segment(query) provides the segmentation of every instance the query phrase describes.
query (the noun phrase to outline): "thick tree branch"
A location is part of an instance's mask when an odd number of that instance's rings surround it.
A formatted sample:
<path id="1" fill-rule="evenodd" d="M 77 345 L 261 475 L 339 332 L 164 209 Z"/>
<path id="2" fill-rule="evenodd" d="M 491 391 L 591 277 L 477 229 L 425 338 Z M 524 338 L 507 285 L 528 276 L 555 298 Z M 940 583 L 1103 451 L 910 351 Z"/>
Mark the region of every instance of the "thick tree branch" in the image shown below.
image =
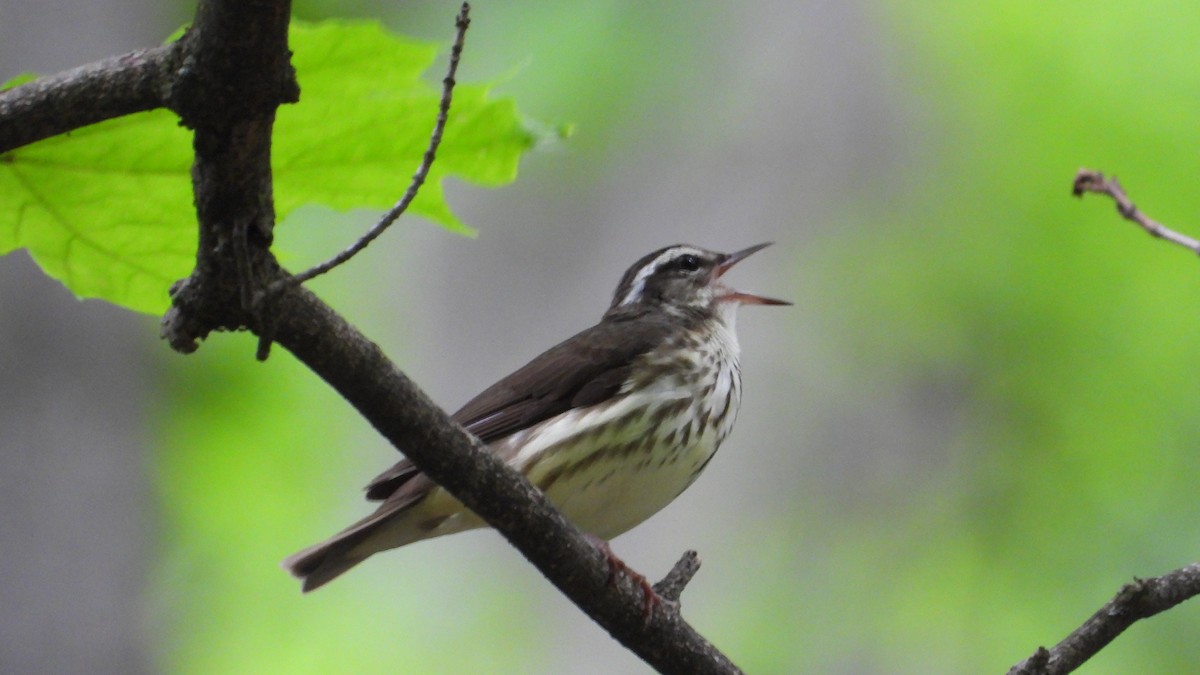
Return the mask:
<path id="1" fill-rule="evenodd" d="M 612 635 L 663 673 L 732 673 L 740 671 L 669 607 L 645 617 L 642 589 L 622 575 L 610 584 L 608 560 L 522 476 L 510 468 L 458 426 L 370 342 L 305 288 L 281 282 L 289 278 L 269 252 L 273 219 L 269 156 L 274 106 L 295 96 L 286 59 L 287 1 L 245 3 L 237 0 L 202 0 L 193 29 L 185 37 L 184 76 L 172 90 L 171 106 L 195 132 L 196 161 L 193 178 L 201 235 L 195 271 L 173 289 L 173 307 L 163 319 L 163 334 L 178 351 L 192 351 L 211 330 L 248 328 L 281 344 L 337 390 L 384 436 L 423 470 L 498 530 L 562 591 Z M 273 286 L 279 289 L 263 309 L 263 321 L 246 302 L 246 283 L 256 292 Z M 683 588 L 678 578 L 669 588 Z"/>
<path id="2" fill-rule="evenodd" d="M 138 50 L 26 83 L 0 93 L 0 153 L 52 136 L 102 121 L 164 106 L 179 58 L 178 42 L 163 46 Z"/>
<path id="3" fill-rule="evenodd" d="M 186 352 L 197 348 L 196 339 L 215 329 L 235 330 L 259 324 L 250 313 L 249 300 L 262 281 L 278 276 L 278 267 L 270 251 L 274 222 L 271 139 L 276 108 L 282 103 L 297 101 L 299 95 L 287 43 L 290 2 L 286 0 L 224 1 L 200 2 L 193 25 L 179 42 L 183 50 L 182 65 L 172 86 L 169 104 L 194 133 L 193 189 L 199 225 L 199 241 L 196 266 L 191 276 L 172 287 L 173 307 L 164 318 L 164 335 L 175 349 Z"/>
<path id="4" fill-rule="evenodd" d="M 1008 675 L 1061 675 L 1072 672 L 1106 646 L 1136 621 L 1150 617 L 1170 609 L 1200 593 L 1200 563 L 1194 563 L 1158 577 L 1143 580 L 1139 579 L 1125 586 L 1106 604 L 1083 624 L 1050 650 L 1041 647 L 1032 655 L 1009 670 Z"/>
<path id="5" fill-rule="evenodd" d="M 1136 224 L 1151 235 L 1191 250 L 1194 253 L 1200 254 L 1200 241 L 1174 231 L 1149 217 L 1139 210 L 1128 197 L 1116 177 L 1106 178 L 1103 173 L 1087 169 L 1079 169 L 1073 182 L 1072 192 L 1074 196 L 1080 197 L 1087 192 L 1109 195 L 1115 202 L 1118 213 L 1124 218 Z"/>
<path id="6" fill-rule="evenodd" d="M 294 354 L 348 400 L 397 448 L 402 448 L 417 465 L 495 527 L 558 588 L 616 638 L 661 672 L 682 673 L 739 673 L 735 666 L 672 610 L 656 611 L 648 619 L 644 613 L 642 588 L 621 575 L 610 585 L 608 561 L 573 524 L 564 518 L 535 487 L 469 436 L 384 356 L 383 352 L 303 287 L 290 287 L 281 292 L 272 305 L 279 320 L 275 327 L 275 341 Z"/>

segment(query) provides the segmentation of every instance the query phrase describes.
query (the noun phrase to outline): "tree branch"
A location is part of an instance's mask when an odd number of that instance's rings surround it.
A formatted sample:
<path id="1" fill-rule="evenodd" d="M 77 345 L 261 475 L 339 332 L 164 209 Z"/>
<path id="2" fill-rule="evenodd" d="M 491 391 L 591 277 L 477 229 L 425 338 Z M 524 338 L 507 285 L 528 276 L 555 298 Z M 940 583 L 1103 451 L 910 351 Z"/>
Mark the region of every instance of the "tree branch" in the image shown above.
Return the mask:
<path id="1" fill-rule="evenodd" d="M 0 93 L 0 153 L 43 139 L 105 120 L 162 107 L 179 60 L 178 42 L 167 45 L 138 50 L 26 83 Z"/>
<path id="2" fill-rule="evenodd" d="M 281 344 L 327 382 L 415 464 L 493 526 L 567 596 L 622 643 L 663 673 L 735 673 L 741 671 L 670 608 L 645 616 L 642 589 L 623 575 L 610 584 L 608 560 L 531 484 L 453 422 L 371 342 L 303 286 L 291 285 L 269 250 L 273 223 L 269 154 L 274 107 L 295 92 L 286 58 L 287 1 L 247 3 L 236 0 L 203 0 L 186 41 L 185 73 L 172 89 L 171 106 L 195 132 L 196 163 L 192 174 L 201 234 L 196 267 L 191 276 L 172 288 L 172 307 L 163 319 L 162 334 L 174 348 L 188 353 L 213 330 L 248 328 Z M 245 283 L 253 283 L 256 291 L 279 286 L 261 320 L 243 301 Z"/>
<path id="3" fill-rule="evenodd" d="M 287 42 L 290 0 L 257 0 L 253 2 L 201 1 L 192 26 L 179 42 L 183 51 L 181 68 L 171 87 L 170 106 L 193 131 L 194 160 L 192 175 L 199 231 L 196 267 L 191 276 L 171 288 L 173 307 L 163 319 L 163 334 L 174 348 L 185 353 L 197 349 L 197 339 L 216 329 L 235 330 L 258 325 L 251 312 L 249 299 L 262 282 L 279 274 L 279 268 L 270 251 L 274 222 L 271 141 L 276 108 L 282 103 L 298 101 L 298 90 Z"/>
<path id="4" fill-rule="evenodd" d="M 617 639 L 663 673 L 735 673 L 738 669 L 673 610 L 657 611 L 646 618 L 642 589 L 622 574 L 611 584 L 607 560 L 572 523 L 560 514 L 541 492 L 453 422 L 373 344 L 303 287 L 288 287 L 272 302 L 276 312 L 275 341 L 290 351 L 348 400 L 377 430 L 424 471 L 492 525 L 568 597 Z"/>
<path id="5" fill-rule="evenodd" d="M 1009 669 L 1008 675 L 1061 675 L 1072 672 L 1106 646 L 1136 621 L 1150 617 L 1170 609 L 1200 593 L 1200 563 L 1195 563 L 1157 577 L 1143 580 L 1137 579 L 1126 585 L 1107 603 L 1078 628 L 1051 649 L 1040 647 L 1033 655 Z"/>
<path id="6" fill-rule="evenodd" d="M 1137 208 L 1128 197 L 1116 177 L 1107 178 L 1100 172 L 1081 168 L 1077 173 L 1073 182 L 1072 194 L 1080 198 L 1086 192 L 1105 194 L 1115 200 L 1118 213 L 1124 218 L 1136 224 L 1151 235 L 1191 250 L 1194 253 L 1200 254 L 1200 241 L 1174 231 L 1148 217 Z"/>

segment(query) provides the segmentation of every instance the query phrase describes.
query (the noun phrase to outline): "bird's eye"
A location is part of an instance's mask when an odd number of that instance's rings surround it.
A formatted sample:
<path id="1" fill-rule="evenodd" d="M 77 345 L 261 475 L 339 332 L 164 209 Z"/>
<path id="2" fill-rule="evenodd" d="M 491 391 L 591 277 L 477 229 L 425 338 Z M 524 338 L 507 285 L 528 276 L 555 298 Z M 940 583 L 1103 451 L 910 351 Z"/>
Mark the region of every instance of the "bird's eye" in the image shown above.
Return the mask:
<path id="1" fill-rule="evenodd" d="M 696 256 L 689 254 L 680 257 L 677 261 L 677 265 L 681 270 L 690 272 L 698 270 L 700 267 L 700 261 Z"/>

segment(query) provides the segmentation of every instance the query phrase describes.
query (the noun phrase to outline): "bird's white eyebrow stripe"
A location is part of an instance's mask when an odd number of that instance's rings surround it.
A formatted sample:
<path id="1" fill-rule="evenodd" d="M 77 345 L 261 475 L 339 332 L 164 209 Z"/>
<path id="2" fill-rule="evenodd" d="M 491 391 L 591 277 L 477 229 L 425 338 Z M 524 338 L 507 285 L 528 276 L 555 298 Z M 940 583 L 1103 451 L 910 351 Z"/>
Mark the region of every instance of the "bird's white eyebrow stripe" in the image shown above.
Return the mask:
<path id="1" fill-rule="evenodd" d="M 684 254 L 703 255 L 703 251 L 692 247 L 684 246 L 670 247 L 653 260 L 640 269 L 632 281 L 630 289 L 618 304 L 618 306 L 626 305 L 639 297 L 644 289 L 646 279 L 664 263 L 669 260 Z"/>

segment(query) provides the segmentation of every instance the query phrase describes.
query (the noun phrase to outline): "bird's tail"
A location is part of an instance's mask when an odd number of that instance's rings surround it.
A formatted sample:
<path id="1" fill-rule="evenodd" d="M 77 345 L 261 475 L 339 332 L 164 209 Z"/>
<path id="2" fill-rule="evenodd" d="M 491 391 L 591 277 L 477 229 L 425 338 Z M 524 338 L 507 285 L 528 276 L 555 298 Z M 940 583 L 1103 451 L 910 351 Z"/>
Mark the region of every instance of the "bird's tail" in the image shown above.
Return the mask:
<path id="1" fill-rule="evenodd" d="M 303 581 L 303 592 L 309 592 L 331 581 L 377 552 L 401 546 L 427 536 L 414 527 L 412 507 L 419 503 L 419 499 L 393 501 L 386 503 L 373 513 L 351 525 L 327 540 L 302 550 L 285 559 L 281 566 Z"/>
<path id="2" fill-rule="evenodd" d="M 376 553 L 425 539 L 481 526 L 483 522 L 468 512 L 464 513 L 462 505 L 450 495 L 437 492 L 430 501 L 424 492 L 414 490 L 412 494 L 398 500 L 394 494 L 375 512 L 350 526 L 327 540 L 293 554 L 282 562 L 282 567 L 303 581 L 303 591 L 308 592 L 321 587 Z"/>
<path id="3" fill-rule="evenodd" d="M 374 528 L 363 528 L 353 527 L 329 539 L 302 550 L 288 557 L 282 562 L 282 566 L 296 577 L 303 581 L 303 592 L 309 592 L 326 584 L 366 559 L 373 552 L 358 552 L 360 545 L 367 539 Z"/>

